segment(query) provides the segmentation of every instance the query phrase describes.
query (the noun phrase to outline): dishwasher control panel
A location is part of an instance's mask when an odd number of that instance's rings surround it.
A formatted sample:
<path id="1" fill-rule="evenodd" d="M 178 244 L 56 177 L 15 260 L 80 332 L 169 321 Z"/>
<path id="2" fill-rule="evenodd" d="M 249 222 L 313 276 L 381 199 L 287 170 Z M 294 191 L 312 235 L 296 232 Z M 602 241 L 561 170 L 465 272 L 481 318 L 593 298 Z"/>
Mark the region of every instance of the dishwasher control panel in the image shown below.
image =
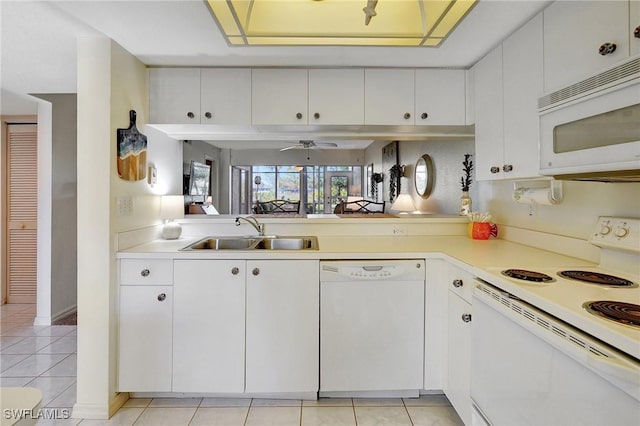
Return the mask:
<path id="1" fill-rule="evenodd" d="M 365 280 L 385 281 L 398 280 L 404 281 L 409 280 L 423 280 L 425 277 L 425 262 L 421 259 L 414 260 L 405 260 L 363 261 L 341 261 L 321 262 L 321 281 L 342 281 Z"/>

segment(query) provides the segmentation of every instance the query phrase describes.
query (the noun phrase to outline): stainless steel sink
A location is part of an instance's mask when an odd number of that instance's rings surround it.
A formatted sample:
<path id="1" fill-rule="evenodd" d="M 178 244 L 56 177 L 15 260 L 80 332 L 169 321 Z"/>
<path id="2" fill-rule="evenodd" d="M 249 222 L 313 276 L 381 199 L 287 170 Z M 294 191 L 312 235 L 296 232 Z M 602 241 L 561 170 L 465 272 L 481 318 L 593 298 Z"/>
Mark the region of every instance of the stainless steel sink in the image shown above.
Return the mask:
<path id="1" fill-rule="evenodd" d="M 182 251 L 205 250 L 254 250 L 258 249 L 267 250 L 318 250 L 317 238 L 314 236 L 266 236 L 235 237 L 221 236 L 219 237 L 206 237 L 181 249 Z"/>
<path id="2" fill-rule="evenodd" d="M 317 237 L 296 237 L 285 237 L 265 238 L 260 242 L 256 248 L 268 250 L 318 250 Z"/>

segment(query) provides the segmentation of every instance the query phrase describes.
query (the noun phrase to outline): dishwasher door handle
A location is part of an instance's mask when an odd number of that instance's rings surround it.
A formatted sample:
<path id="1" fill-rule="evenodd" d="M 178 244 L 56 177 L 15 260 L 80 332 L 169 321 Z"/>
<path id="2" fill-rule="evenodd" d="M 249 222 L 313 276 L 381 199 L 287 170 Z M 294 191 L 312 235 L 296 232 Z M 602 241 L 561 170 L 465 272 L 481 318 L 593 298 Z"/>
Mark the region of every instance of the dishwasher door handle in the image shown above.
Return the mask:
<path id="1" fill-rule="evenodd" d="M 381 266 L 363 266 L 362 269 L 364 269 L 366 271 L 379 271 L 383 269 L 385 267 Z"/>

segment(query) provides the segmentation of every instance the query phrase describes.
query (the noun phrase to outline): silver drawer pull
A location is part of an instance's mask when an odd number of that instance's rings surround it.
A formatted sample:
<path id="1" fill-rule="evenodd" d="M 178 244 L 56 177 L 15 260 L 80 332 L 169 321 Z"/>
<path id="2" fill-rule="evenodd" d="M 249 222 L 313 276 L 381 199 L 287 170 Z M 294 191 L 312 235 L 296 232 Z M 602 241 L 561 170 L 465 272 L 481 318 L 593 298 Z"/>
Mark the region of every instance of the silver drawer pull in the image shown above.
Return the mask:
<path id="1" fill-rule="evenodd" d="M 166 298 L 166 294 L 164 293 L 162 293 L 157 296 L 157 300 L 161 302 L 165 300 Z"/>
<path id="2" fill-rule="evenodd" d="M 463 322 L 467 323 L 471 322 L 472 317 L 471 314 L 465 313 L 466 314 L 462 314 L 461 318 Z"/>
<path id="3" fill-rule="evenodd" d="M 255 268 L 252 270 L 252 274 L 255 276 L 258 276 L 260 274 L 260 270 L 259 268 Z"/>
<path id="4" fill-rule="evenodd" d="M 239 273 L 239 268 L 237 267 L 233 267 L 231 270 L 232 275 L 238 275 Z"/>
<path id="5" fill-rule="evenodd" d="M 453 286 L 456 288 L 464 287 L 463 286 L 463 281 L 460 279 L 454 279 L 452 282 Z"/>
<path id="6" fill-rule="evenodd" d="M 148 277 L 150 274 L 150 270 L 148 269 L 143 269 L 140 274 L 141 274 L 142 277 Z"/>

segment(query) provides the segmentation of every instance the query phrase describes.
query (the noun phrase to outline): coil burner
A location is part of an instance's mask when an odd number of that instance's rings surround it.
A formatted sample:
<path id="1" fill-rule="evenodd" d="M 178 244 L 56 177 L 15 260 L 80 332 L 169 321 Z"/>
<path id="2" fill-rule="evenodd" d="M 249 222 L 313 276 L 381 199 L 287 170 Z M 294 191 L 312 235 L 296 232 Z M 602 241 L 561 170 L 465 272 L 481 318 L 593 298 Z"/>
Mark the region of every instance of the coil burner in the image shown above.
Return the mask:
<path id="1" fill-rule="evenodd" d="M 532 282 L 545 283 L 554 281 L 554 279 L 550 276 L 539 272 L 520 269 L 508 269 L 501 272 L 504 275 L 511 278 Z"/>
<path id="2" fill-rule="evenodd" d="M 637 285 L 632 282 L 623 278 L 596 272 L 593 272 L 576 270 L 566 270 L 558 272 L 558 275 L 562 277 L 587 283 L 617 287 L 632 287 Z"/>
<path id="3" fill-rule="evenodd" d="M 583 308 L 592 314 L 606 319 L 637 328 L 640 327 L 640 305 L 637 305 L 623 302 L 613 301 L 592 301 L 583 304 Z"/>

